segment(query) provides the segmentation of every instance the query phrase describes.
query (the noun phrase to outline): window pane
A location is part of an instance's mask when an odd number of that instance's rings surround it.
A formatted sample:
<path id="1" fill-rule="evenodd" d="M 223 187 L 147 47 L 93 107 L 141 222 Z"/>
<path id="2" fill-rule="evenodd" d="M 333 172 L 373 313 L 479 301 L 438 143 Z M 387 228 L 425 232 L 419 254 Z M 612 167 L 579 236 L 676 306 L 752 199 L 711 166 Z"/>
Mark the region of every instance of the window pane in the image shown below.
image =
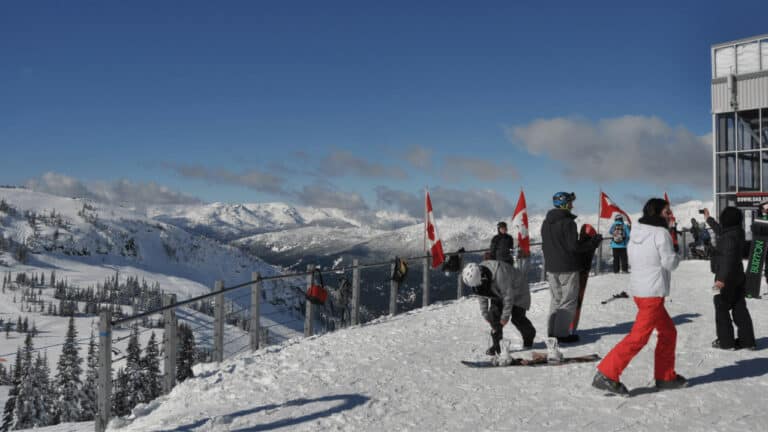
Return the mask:
<path id="1" fill-rule="evenodd" d="M 717 192 L 728 192 L 736 190 L 736 174 L 735 170 L 736 166 L 736 155 L 735 154 L 728 154 L 718 155 L 717 176 Z"/>
<path id="2" fill-rule="evenodd" d="M 723 77 L 735 72 L 734 57 L 734 47 L 726 47 L 715 50 L 715 77 Z"/>
<path id="3" fill-rule="evenodd" d="M 717 151 L 723 151 L 734 150 L 736 149 L 734 139 L 734 113 L 717 114 L 717 122 L 716 126 L 717 130 Z"/>
<path id="4" fill-rule="evenodd" d="M 763 109 L 762 112 L 761 128 L 762 144 L 762 148 L 768 148 L 768 109 Z M 764 190 L 768 192 L 768 189 Z"/>
<path id="5" fill-rule="evenodd" d="M 748 153 L 742 153 L 738 155 L 739 167 L 739 191 L 760 191 L 760 161 L 758 152 L 750 152 Z"/>
<path id="6" fill-rule="evenodd" d="M 738 45 L 736 50 L 737 56 L 737 70 L 738 74 L 742 74 L 759 71 L 758 56 L 758 46 L 757 42 L 753 42 L 745 44 Z"/>
<path id="7" fill-rule="evenodd" d="M 768 152 L 762 152 L 762 160 L 763 172 L 768 173 Z M 763 191 L 768 191 L 768 175 L 765 175 L 762 182 L 763 182 Z"/>
<path id="8" fill-rule="evenodd" d="M 759 149 L 760 145 L 759 124 L 759 110 L 753 110 L 749 111 L 737 112 L 738 123 L 737 130 L 737 136 L 739 145 L 739 149 L 744 150 Z"/>
<path id="9" fill-rule="evenodd" d="M 764 70 L 768 70 L 768 39 L 763 39 L 761 42 L 761 49 L 762 65 L 762 69 Z"/>

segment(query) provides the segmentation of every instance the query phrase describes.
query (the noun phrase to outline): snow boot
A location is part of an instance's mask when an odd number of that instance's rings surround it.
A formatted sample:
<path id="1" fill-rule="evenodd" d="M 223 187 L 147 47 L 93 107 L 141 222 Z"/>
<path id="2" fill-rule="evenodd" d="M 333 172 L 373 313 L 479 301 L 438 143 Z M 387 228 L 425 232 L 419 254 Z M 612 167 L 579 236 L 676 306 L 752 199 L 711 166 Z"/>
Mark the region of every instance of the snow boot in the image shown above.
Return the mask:
<path id="1" fill-rule="evenodd" d="M 684 377 L 678 374 L 673 380 L 655 380 L 656 388 L 661 390 L 670 389 L 674 389 L 683 388 L 688 386 L 688 380 Z"/>
<path id="2" fill-rule="evenodd" d="M 490 356 L 494 356 L 500 354 L 501 350 L 500 343 L 503 338 L 503 332 L 500 330 L 492 330 L 491 333 L 492 342 L 492 346 L 485 353 Z"/>
<path id="3" fill-rule="evenodd" d="M 736 350 L 736 346 L 734 345 L 728 346 L 721 343 L 720 339 L 716 339 L 711 344 L 712 348 L 727 350 L 732 350 L 730 351 Z"/>
<path id="4" fill-rule="evenodd" d="M 572 334 L 564 337 L 557 337 L 557 341 L 560 343 L 574 343 L 579 341 L 580 337 L 576 334 Z"/>
<path id="5" fill-rule="evenodd" d="M 598 370 L 595 375 L 593 379 L 592 386 L 597 389 L 609 392 L 620 396 L 629 397 L 629 392 L 625 385 L 618 381 L 614 381 L 607 377 Z"/>
<path id="6" fill-rule="evenodd" d="M 558 343 L 558 338 L 551 337 L 546 339 L 547 351 L 548 349 L 547 356 L 547 362 L 555 364 L 555 363 L 559 363 L 563 360 L 563 355 L 559 348 Z"/>

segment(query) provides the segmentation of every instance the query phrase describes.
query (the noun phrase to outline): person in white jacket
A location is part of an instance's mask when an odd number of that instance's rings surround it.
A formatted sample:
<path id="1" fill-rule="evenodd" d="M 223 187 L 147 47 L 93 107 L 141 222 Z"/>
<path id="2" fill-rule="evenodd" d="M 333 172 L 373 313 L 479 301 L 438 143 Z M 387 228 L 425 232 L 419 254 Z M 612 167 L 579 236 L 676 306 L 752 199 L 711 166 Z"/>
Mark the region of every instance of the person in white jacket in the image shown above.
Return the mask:
<path id="1" fill-rule="evenodd" d="M 630 274 L 630 292 L 638 308 L 636 319 L 630 333 L 615 346 L 600 363 L 592 384 L 595 388 L 626 396 L 630 393 L 620 381 L 620 375 L 637 353 L 646 345 L 653 330 L 657 330 L 657 340 L 654 371 L 656 387 L 660 389 L 680 388 L 687 386 L 687 380 L 675 371 L 676 328 L 664 305 L 664 298 L 669 295 L 671 272 L 679 265 L 679 258 L 674 250 L 669 228 L 671 213 L 668 204 L 664 199 L 652 198 L 644 206 L 643 215 L 633 233 L 628 245 L 628 253 L 629 263 L 633 270 Z"/>

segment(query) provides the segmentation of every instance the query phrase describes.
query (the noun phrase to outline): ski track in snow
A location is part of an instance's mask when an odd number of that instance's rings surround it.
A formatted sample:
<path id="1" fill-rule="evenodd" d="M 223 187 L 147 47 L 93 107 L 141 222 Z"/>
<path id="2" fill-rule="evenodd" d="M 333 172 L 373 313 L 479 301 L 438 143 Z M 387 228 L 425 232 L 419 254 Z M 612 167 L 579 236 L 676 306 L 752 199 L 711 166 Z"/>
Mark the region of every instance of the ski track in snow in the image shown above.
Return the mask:
<path id="1" fill-rule="evenodd" d="M 197 377 L 177 386 L 171 394 L 136 409 L 131 419 L 115 419 L 110 425 L 110 431 L 251 431 L 274 430 L 306 431 L 329 430 L 372 431 L 469 430 L 561 431 L 566 430 L 758 430 L 768 419 L 762 405 L 768 386 L 768 360 L 764 355 L 768 340 L 764 335 L 768 300 L 749 300 L 760 351 L 719 351 L 708 347 L 714 336 L 714 320 L 709 289 L 712 279 L 706 261 L 687 261 L 673 275 L 672 295 L 666 305 L 678 328 L 677 370 L 691 380 L 690 388 L 663 392 L 652 392 L 654 336 L 621 377 L 635 395 L 630 398 L 608 397 L 589 386 L 596 367 L 594 363 L 544 367 L 512 367 L 481 370 L 461 366 L 460 360 L 482 359 L 488 343 L 488 328 L 479 315 L 476 299 L 466 299 L 437 305 L 330 334 L 295 340 L 260 352 L 242 354 L 220 364 L 197 365 Z M 627 276 L 609 274 L 590 279 L 581 322 L 582 343 L 563 348 L 567 356 L 596 352 L 603 356 L 628 332 L 636 311 L 630 299 L 600 305 L 601 300 L 626 287 Z M 538 331 L 535 350 L 545 350 L 541 335 L 545 332 L 546 310 L 550 297 L 547 289 L 534 292 L 530 316 Z M 519 346 L 521 339 L 510 325 L 504 335 Z"/>

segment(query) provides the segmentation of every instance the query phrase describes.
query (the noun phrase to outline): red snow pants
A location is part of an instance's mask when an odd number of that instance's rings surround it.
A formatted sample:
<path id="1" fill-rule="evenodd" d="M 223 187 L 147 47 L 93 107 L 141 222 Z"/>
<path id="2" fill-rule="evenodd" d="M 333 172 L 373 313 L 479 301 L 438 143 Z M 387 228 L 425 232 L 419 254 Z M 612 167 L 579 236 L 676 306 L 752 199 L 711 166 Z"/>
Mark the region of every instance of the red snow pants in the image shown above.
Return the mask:
<path id="1" fill-rule="evenodd" d="M 629 334 L 616 345 L 606 356 L 596 368 L 608 378 L 615 381 L 619 381 L 620 376 L 635 355 L 646 345 L 653 330 L 657 329 L 657 343 L 655 351 L 655 368 L 654 375 L 656 380 L 673 380 L 676 376 L 674 367 L 677 332 L 673 321 L 664 307 L 664 297 L 633 297 L 638 309 L 635 322 Z"/>

